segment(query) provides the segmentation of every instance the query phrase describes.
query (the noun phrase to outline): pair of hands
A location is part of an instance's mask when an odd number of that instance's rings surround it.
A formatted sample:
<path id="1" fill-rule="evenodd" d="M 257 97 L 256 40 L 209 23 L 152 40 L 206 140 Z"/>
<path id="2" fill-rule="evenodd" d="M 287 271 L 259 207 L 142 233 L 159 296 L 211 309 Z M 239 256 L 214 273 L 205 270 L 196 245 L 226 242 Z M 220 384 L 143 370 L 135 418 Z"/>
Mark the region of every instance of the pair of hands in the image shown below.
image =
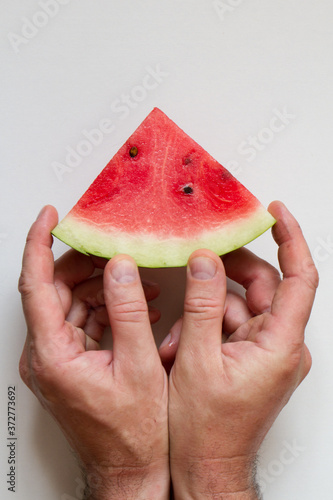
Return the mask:
<path id="1" fill-rule="evenodd" d="M 223 261 L 209 250 L 198 250 L 189 258 L 183 317 L 176 322 L 166 340 L 157 350 L 150 324 L 158 319 L 160 313 L 146 304 L 158 295 L 157 285 L 141 282 L 137 267 L 130 257 L 121 254 L 107 262 L 101 258 L 88 257 L 71 250 L 54 263 L 50 231 L 57 223 L 57 212 L 52 206 L 45 207 L 29 232 L 19 284 L 28 331 L 20 363 L 20 372 L 23 380 L 57 421 L 79 458 L 86 477 L 88 498 L 96 500 L 169 499 L 171 477 L 175 499 L 222 498 L 236 500 L 257 499 L 253 470 L 256 454 L 264 437 L 278 414 L 310 369 L 312 357 L 304 343 L 304 330 L 309 317 L 317 285 L 318 275 L 300 228 L 294 218 L 280 202 L 273 202 L 269 209 L 277 221 L 273 228 L 283 279 L 275 268 L 243 248 L 224 256 Z M 226 275 L 246 288 L 246 299 L 227 291 Z M 112 328 L 113 350 L 100 350 L 99 345 L 107 325 Z M 173 365 L 168 376 L 164 366 Z"/>

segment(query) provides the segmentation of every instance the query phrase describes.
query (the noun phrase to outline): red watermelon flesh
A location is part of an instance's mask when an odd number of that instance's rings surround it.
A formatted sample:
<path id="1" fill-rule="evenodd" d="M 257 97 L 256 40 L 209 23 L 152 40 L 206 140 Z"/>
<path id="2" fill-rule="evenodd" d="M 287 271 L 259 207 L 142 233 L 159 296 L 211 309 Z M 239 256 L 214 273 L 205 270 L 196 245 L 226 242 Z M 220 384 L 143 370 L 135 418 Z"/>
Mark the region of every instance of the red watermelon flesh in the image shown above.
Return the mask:
<path id="1" fill-rule="evenodd" d="M 228 171 L 186 134 L 159 109 L 155 107 L 110 161 L 73 208 L 54 230 L 53 234 L 66 243 L 81 252 L 110 258 L 119 253 L 126 253 L 132 256 L 139 265 L 147 267 L 168 267 L 185 265 L 191 252 L 199 248 L 209 248 L 221 255 L 244 245 L 261 234 L 276 222 L 258 200 Z"/>

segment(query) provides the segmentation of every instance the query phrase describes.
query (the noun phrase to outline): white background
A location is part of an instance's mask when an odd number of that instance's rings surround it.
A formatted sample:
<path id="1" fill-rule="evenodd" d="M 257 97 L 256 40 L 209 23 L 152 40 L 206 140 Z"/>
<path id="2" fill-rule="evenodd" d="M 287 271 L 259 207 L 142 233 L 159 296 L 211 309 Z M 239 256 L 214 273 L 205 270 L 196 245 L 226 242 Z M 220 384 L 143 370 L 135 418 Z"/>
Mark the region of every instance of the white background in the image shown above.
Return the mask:
<path id="1" fill-rule="evenodd" d="M 313 369 L 275 422 L 261 449 L 259 475 L 266 500 L 333 500 L 332 362 L 333 340 L 331 328 L 332 302 L 331 280 L 333 260 L 331 133 L 332 129 L 332 23 L 333 5 L 330 0 L 295 0 L 274 2 L 265 0 L 228 0 L 217 2 L 210 0 L 80 0 L 45 1 L 2 0 L 0 9 L 1 44 L 1 219 L 0 224 L 1 280 L 0 490 L 2 499 L 24 499 L 73 500 L 80 497 L 80 476 L 74 459 L 58 427 L 20 381 L 17 366 L 25 335 L 25 327 L 17 287 L 22 252 L 27 231 L 43 205 L 52 203 L 63 217 L 121 145 L 154 106 L 158 106 L 217 159 L 226 166 L 266 205 L 275 198 L 284 201 L 300 222 L 320 272 L 321 282 L 312 316 L 307 329 L 307 342 L 313 355 Z M 148 276 L 160 281 L 163 291 L 160 301 L 164 317 L 154 330 L 159 343 L 181 310 L 184 276 L 182 270 L 149 270 Z M 17 386 L 18 445 L 17 494 L 7 492 L 7 385 Z M 104 118 L 112 122 L 113 130 L 71 169 L 56 176 L 55 162 L 65 165 L 68 148 L 79 148 L 86 132 L 96 128 Z M 248 246 L 276 266 L 276 247 L 269 232 Z M 66 250 L 65 245 L 55 241 L 54 250 L 56 257 Z M 284 122 L 271 121 L 277 112 L 285 114 Z M 258 141 L 251 154 L 248 150 L 252 136 Z M 160 71 L 155 80 L 146 76 L 151 70 Z M 118 108 L 127 95 L 131 101 Z M 41 6 L 48 5 L 49 15 Z"/>

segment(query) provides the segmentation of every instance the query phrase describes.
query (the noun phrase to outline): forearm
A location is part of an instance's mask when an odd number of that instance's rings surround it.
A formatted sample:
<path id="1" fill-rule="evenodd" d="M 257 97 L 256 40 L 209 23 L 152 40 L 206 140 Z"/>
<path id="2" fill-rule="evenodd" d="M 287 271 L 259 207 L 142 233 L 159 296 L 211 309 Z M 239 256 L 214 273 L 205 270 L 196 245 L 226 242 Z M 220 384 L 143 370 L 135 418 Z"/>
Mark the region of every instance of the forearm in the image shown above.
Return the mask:
<path id="1" fill-rule="evenodd" d="M 237 459 L 226 462 L 222 461 L 189 462 L 186 469 L 173 467 L 172 470 L 172 480 L 175 500 L 260 500 L 261 496 L 255 478 L 256 469 L 255 460 L 248 464 L 244 465 L 237 463 Z"/>

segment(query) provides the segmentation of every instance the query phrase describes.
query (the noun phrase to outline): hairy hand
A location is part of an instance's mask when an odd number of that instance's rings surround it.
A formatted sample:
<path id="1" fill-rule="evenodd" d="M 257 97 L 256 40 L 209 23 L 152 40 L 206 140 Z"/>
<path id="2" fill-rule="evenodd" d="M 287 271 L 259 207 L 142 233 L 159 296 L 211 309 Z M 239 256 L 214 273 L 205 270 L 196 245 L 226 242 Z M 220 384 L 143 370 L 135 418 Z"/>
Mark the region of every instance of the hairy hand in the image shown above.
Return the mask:
<path id="1" fill-rule="evenodd" d="M 92 499 L 147 499 L 168 498 L 169 483 L 167 406 L 168 402 L 168 388 L 167 377 L 161 363 L 151 330 L 147 301 L 157 295 L 158 291 L 152 284 L 145 285 L 146 298 L 137 267 L 132 259 L 126 256 L 118 256 L 107 263 L 102 259 L 88 257 L 71 250 L 54 264 L 50 231 L 57 224 L 57 213 L 53 207 L 47 206 L 29 231 L 19 284 L 28 331 L 20 365 L 20 373 L 25 382 L 59 424 L 79 458 L 87 476 Z M 105 327 L 110 324 L 112 330 L 113 350 L 101 350 L 99 346 Z M 150 314 L 152 322 L 158 318 L 158 312 L 152 309 Z M 103 275 L 95 273 L 96 268 L 104 268 Z"/>
<path id="2" fill-rule="evenodd" d="M 283 277 L 270 265 L 245 249 L 240 249 L 225 256 L 223 261 L 211 252 L 204 250 L 196 251 L 189 260 L 183 318 L 176 323 L 167 342 L 159 349 L 162 360 L 169 362 L 176 356 L 170 374 L 169 395 L 170 462 L 175 498 L 213 498 L 212 494 L 224 494 L 223 498 L 257 498 L 252 476 L 253 462 L 261 442 L 278 414 L 310 369 L 311 356 L 304 342 L 304 332 L 314 299 L 318 276 L 300 228 L 295 220 L 281 203 L 275 202 L 269 208 L 277 222 L 273 229 L 273 235 L 279 247 L 278 255 Z M 246 288 L 246 299 L 235 294 L 227 294 L 226 275 Z M 222 343 L 222 332 L 226 340 Z"/>

